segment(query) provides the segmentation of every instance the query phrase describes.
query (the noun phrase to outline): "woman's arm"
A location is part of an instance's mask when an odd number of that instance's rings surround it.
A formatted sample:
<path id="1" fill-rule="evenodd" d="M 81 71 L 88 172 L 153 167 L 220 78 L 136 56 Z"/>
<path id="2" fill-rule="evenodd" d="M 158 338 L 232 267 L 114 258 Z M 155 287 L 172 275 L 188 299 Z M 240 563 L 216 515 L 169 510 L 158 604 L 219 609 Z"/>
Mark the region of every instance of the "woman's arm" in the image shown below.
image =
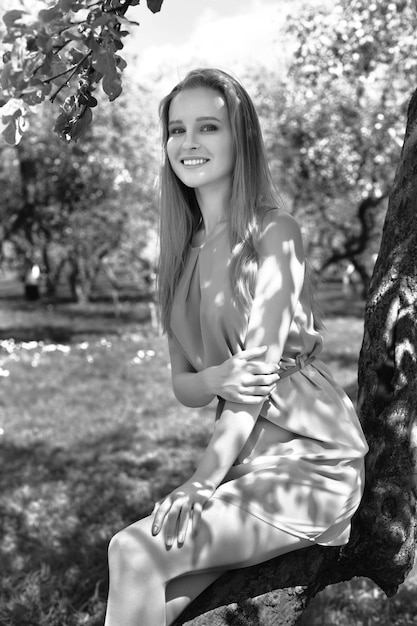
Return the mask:
<path id="1" fill-rule="evenodd" d="M 245 350 L 233 356 L 220 365 L 207 368 L 199 372 L 195 372 L 191 365 L 185 357 L 172 336 L 169 340 L 169 346 L 172 375 L 172 384 L 175 396 L 184 406 L 195 407 L 206 406 L 216 396 L 235 402 L 241 402 L 247 404 L 256 404 L 270 394 L 278 380 L 277 365 L 256 361 L 266 353 L 267 346 L 256 347 L 250 350 Z"/>
<path id="2" fill-rule="evenodd" d="M 259 267 L 257 274 L 255 294 L 251 310 L 245 347 L 250 351 L 266 344 L 267 348 L 263 358 L 278 365 L 281 358 L 304 281 L 305 265 L 305 258 L 300 230 L 296 220 L 287 214 L 279 215 L 277 211 L 271 211 L 266 214 L 258 243 Z M 217 485 L 224 477 L 243 447 L 253 428 L 262 407 L 264 398 L 253 404 L 239 404 L 226 402 L 220 418 L 217 422 L 212 438 L 202 458 L 194 475 L 194 479 L 211 481 Z"/>
<path id="3" fill-rule="evenodd" d="M 252 305 L 245 346 L 246 350 L 261 345 L 267 345 L 268 349 L 263 358 L 270 362 L 279 364 L 282 356 L 287 338 L 304 282 L 305 272 L 305 256 L 300 229 L 295 219 L 288 214 L 279 214 L 277 210 L 270 210 L 264 215 L 263 226 L 257 245 L 259 262 L 254 299 Z"/>
<path id="4" fill-rule="evenodd" d="M 300 230 L 294 219 L 287 215 L 277 215 L 276 210 L 266 213 L 263 230 L 258 240 L 259 266 L 257 277 L 255 294 L 249 321 L 246 348 L 251 349 L 267 344 L 266 358 L 270 361 L 278 364 L 282 355 L 296 306 L 304 282 L 305 260 Z M 162 502 L 155 513 L 155 532 L 159 532 L 166 518 L 166 529 L 167 545 L 172 545 L 173 536 L 177 536 L 179 544 L 183 543 L 190 518 L 193 518 L 193 529 L 198 528 L 202 508 L 227 473 L 246 442 L 260 413 L 265 398 L 261 398 L 256 404 L 249 404 L 226 402 L 209 443 L 191 479 Z"/>
<path id="5" fill-rule="evenodd" d="M 193 476 L 156 505 L 153 514 L 152 535 L 157 535 L 163 530 L 166 545 L 168 549 L 176 542 L 178 547 L 182 546 L 186 538 L 190 522 L 192 522 L 192 532 L 194 537 L 200 528 L 202 512 L 205 504 L 212 496 L 232 465 L 252 431 L 263 402 L 259 402 L 258 406 L 228 403 L 220 418 L 216 423 L 214 432 Z"/>
<path id="6" fill-rule="evenodd" d="M 208 389 L 200 372 L 196 372 L 184 355 L 174 339 L 170 336 L 168 340 L 171 367 L 172 385 L 175 396 L 180 403 L 189 407 L 200 407 L 205 406 L 213 400 L 215 394 Z"/>

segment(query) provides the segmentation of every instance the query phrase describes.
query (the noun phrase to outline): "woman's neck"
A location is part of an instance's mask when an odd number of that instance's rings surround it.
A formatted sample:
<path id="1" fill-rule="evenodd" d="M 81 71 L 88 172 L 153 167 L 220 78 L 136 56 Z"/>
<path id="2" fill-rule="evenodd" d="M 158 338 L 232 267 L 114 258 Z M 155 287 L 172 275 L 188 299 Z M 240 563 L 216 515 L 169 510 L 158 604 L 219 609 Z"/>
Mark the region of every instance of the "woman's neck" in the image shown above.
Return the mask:
<path id="1" fill-rule="evenodd" d="M 197 199 L 203 219 L 206 235 L 209 235 L 218 223 L 228 217 L 230 208 L 231 186 L 232 185 L 224 186 L 219 185 L 218 187 L 209 189 L 199 188 L 195 190 Z"/>

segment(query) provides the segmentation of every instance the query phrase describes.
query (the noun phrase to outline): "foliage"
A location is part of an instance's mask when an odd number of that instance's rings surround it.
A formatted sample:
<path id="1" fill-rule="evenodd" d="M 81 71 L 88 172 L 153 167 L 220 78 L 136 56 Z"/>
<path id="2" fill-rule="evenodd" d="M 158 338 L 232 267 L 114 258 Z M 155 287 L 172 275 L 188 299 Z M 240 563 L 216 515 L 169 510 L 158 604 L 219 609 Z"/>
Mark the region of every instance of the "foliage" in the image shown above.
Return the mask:
<path id="1" fill-rule="evenodd" d="M 289 20 L 288 29 L 296 39 L 296 47 L 290 69 L 290 81 L 285 90 L 285 105 L 281 107 L 279 127 L 281 132 L 275 140 L 276 150 L 283 155 L 284 186 L 292 200 L 293 211 L 309 226 L 309 238 L 316 250 L 316 268 L 322 268 L 345 258 L 350 259 L 365 278 L 369 278 L 369 266 L 365 268 L 363 257 L 377 251 L 386 198 L 391 186 L 401 146 L 410 84 L 416 83 L 417 51 L 415 38 L 416 18 L 411 0 L 376 0 L 371 3 L 361 0 L 339 0 L 330 10 L 306 5 L 301 13 L 302 17 Z"/>
<path id="2" fill-rule="evenodd" d="M 3 65 L 0 76 L 2 91 L 0 106 L 4 107 L 2 121 L 4 126 L 3 135 L 7 143 L 14 144 L 19 142 L 27 126 L 27 111 L 47 98 L 54 102 L 64 89 L 71 92 L 61 104 L 61 112 L 56 121 L 55 130 L 62 139 L 77 141 L 92 121 L 92 110 L 98 103 L 93 93 L 100 82 L 110 101 L 116 100 L 122 90 L 122 73 L 127 64 L 119 53 L 124 48 L 123 39 L 130 32 L 126 29 L 136 24 L 125 17 L 129 7 L 139 4 L 139 0 L 58 0 L 53 2 L 46 0 L 46 7 L 37 12 L 16 9 L 6 12 L 3 17 L 7 32 L 3 42 L 7 48 L 3 55 Z M 152 13 L 160 10 L 163 0 L 147 0 L 147 4 Z"/>
<path id="3" fill-rule="evenodd" d="M 63 145 L 52 132 L 47 103 L 41 104 L 45 115 L 33 116 L 31 127 L 17 147 L 2 146 L 3 157 L 0 166 L 4 202 L 0 206 L 0 240 L 9 257 L 12 252 L 19 269 L 36 262 L 42 269 L 50 293 L 55 290 L 64 272 L 71 280 L 73 296 L 88 299 L 98 273 L 105 268 L 108 276 L 113 277 L 123 266 L 125 277 L 139 285 L 141 273 L 150 271 L 150 263 L 154 262 L 149 246 L 150 233 L 155 231 L 157 218 L 154 184 L 158 161 L 157 125 L 151 114 L 157 108 L 143 89 L 130 82 L 116 104 L 102 103 L 94 125 L 85 135 L 82 142 Z M 141 109 L 140 124 L 131 125 L 137 106 Z M 137 148 L 138 144 L 147 156 L 145 160 Z"/>

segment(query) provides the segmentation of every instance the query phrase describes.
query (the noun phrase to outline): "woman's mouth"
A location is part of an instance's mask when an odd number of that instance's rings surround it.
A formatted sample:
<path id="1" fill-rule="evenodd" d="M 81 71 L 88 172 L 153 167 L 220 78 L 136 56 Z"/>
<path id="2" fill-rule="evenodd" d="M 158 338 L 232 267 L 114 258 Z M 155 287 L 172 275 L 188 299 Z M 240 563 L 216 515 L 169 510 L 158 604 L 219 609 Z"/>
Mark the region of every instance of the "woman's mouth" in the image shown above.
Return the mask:
<path id="1" fill-rule="evenodd" d="M 209 159 L 199 158 L 187 158 L 185 159 L 181 159 L 182 164 L 186 167 L 194 167 L 203 165 L 209 161 Z"/>

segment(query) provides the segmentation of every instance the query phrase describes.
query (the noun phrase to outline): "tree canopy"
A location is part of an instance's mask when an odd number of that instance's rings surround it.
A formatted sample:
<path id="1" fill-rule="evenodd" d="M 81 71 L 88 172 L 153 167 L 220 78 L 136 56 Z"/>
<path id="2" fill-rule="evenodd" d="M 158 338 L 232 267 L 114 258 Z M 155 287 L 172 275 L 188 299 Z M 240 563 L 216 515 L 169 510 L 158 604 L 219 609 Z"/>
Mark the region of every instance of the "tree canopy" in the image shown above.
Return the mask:
<path id="1" fill-rule="evenodd" d="M 280 117 L 280 133 L 275 138 L 276 152 L 282 155 L 283 184 L 291 198 L 292 210 L 306 223 L 311 225 L 308 235 L 316 268 L 321 270 L 334 263 L 348 258 L 353 263 L 367 285 L 372 267 L 370 259 L 378 250 L 382 222 L 404 132 L 404 120 L 410 95 L 410 83 L 416 83 L 417 44 L 415 39 L 416 15 L 411 0 L 398 0 L 388 3 L 380 0 L 373 2 L 340 0 L 330 8 L 305 6 L 300 15 L 289 20 L 288 27 L 295 38 L 294 52 L 289 70 L 289 88 L 284 89 L 285 104 Z"/>
<path id="2" fill-rule="evenodd" d="M 128 8 L 139 4 L 140 0 L 60 0 L 47 3 L 47 7 L 40 10 L 14 9 L 6 12 L 2 17 L 7 30 L 3 42 L 7 48 L 3 55 L 3 64 L 0 77 L 3 133 L 5 140 L 12 145 L 18 143 L 27 127 L 27 112 L 34 106 L 48 98 L 53 102 L 57 99 L 61 110 L 56 120 L 54 131 L 64 140 L 77 140 L 91 123 L 93 115 L 92 110 L 98 103 L 93 93 L 99 83 L 111 102 L 122 93 L 122 74 L 127 64 L 120 53 L 124 46 L 123 40 L 136 23 L 125 17 Z M 147 0 L 147 5 L 152 12 L 160 11 L 163 0 Z"/>
<path id="3" fill-rule="evenodd" d="M 41 267 L 47 290 L 52 296 L 65 277 L 70 280 L 73 297 L 87 299 L 91 296 L 98 273 L 106 269 L 107 276 L 120 274 L 122 267 L 125 282 L 136 283 L 141 291 L 143 271 L 153 265 L 152 251 L 147 249 L 157 222 L 155 181 L 159 158 L 158 130 L 154 99 L 142 86 L 129 82 L 117 103 L 100 102 L 93 125 L 85 132 L 82 142 L 62 143 L 52 130 L 54 121 L 50 119 L 50 103 L 41 103 L 41 115 L 31 115 L 31 127 L 17 146 L 0 146 L 2 161 L 0 168 L 3 198 L 0 208 L 0 237 L 3 260 L 22 271 L 35 262 Z M 132 125 L 131 121 L 138 106 L 141 111 L 141 123 Z M 148 159 L 142 159 L 145 151 Z"/>

